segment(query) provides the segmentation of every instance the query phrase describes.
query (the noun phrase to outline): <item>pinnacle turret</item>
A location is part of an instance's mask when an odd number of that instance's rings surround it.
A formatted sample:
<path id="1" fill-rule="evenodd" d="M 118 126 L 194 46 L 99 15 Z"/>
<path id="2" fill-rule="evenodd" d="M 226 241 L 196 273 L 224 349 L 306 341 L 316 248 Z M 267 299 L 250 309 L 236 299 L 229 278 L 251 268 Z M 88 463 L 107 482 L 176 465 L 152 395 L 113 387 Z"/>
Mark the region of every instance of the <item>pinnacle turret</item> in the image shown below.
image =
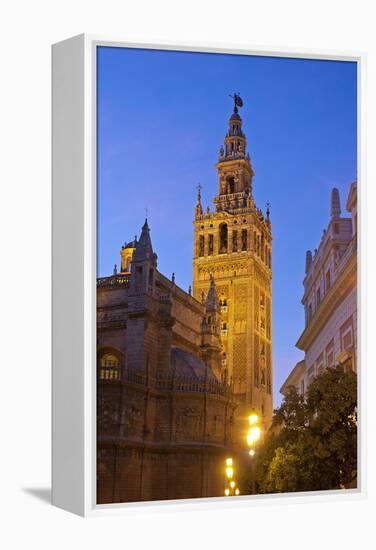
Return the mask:
<path id="1" fill-rule="evenodd" d="M 331 218 L 339 218 L 341 214 L 340 198 L 339 191 L 336 187 L 332 189 L 331 198 Z"/>
<path id="2" fill-rule="evenodd" d="M 201 216 L 202 216 L 203 212 L 201 201 L 201 191 L 202 187 L 201 184 L 198 184 L 197 189 L 198 191 L 197 196 L 197 200 L 195 210 L 195 217 L 197 218 Z"/>
<path id="3" fill-rule="evenodd" d="M 153 251 L 150 235 L 150 231 L 147 220 L 146 218 L 144 223 L 139 241 L 136 244 L 136 248 L 133 257 L 133 261 L 139 261 L 148 260 L 154 262 L 156 258 L 156 256 Z"/>
<path id="4" fill-rule="evenodd" d="M 219 304 L 218 297 L 216 289 L 215 281 L 213 276 L 211 276 L 210 282 L 210 286 L 208 292 L 206 300 L 206 311 L 209 312 L 217 312 L 219 309 Z"/>

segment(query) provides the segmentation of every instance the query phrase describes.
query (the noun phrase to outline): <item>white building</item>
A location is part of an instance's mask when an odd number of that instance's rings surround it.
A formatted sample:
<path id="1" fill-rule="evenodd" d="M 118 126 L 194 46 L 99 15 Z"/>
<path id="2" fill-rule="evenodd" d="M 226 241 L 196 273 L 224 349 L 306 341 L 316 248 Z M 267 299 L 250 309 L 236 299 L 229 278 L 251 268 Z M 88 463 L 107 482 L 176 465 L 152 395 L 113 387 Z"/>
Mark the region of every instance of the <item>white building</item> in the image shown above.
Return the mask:
<path id="1" fill-rule="evenodd" d="M 304 294 L 302 300 L 305 310 L 305 327 L 296 345 L 305 352 L 303 366 L 298 362 L 281 388 L 281 392 L 285 394 L 289 386 L 294 385 L 303 393 L 314 378 L 326 368 L 340 364 L 347 368 L 357 371 L 357 183 L 353 182 L 350 188 L 346 206 L 350 216 L 342 218 L 339 193 L 337 189 L 332 189 L 331 202 L 331 214 L 328 226 L 324 232 L 319 247 L 314 253 L 307 251 L 306 258 L 306 272 L 304 280 Z"/>

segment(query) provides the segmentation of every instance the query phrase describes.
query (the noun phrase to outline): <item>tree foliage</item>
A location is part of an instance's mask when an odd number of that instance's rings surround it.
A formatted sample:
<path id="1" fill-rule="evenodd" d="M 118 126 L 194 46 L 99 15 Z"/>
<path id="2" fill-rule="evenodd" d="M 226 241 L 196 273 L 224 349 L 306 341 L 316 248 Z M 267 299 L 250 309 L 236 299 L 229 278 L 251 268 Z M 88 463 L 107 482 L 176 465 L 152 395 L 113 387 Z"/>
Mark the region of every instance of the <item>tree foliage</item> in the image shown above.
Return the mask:
<path id="1" fill-rule="evenodd" d="M 311 383 L 304 397 L 298 394 L 295 388 L 291 388 L 280 407 L 274 411 L 273 424 L 264 444 L 257 454 L 255 469 L 257 492 L 262 493 L 289 492 L 336 489 L 347 486 L 356 477 L 357 461 L 357 382 L 355 372 L 345 372 L 340 366 L 326 370 Z M 243 481 L 243 491 L 247 492 L 251 482 L 249 474 Z"/>

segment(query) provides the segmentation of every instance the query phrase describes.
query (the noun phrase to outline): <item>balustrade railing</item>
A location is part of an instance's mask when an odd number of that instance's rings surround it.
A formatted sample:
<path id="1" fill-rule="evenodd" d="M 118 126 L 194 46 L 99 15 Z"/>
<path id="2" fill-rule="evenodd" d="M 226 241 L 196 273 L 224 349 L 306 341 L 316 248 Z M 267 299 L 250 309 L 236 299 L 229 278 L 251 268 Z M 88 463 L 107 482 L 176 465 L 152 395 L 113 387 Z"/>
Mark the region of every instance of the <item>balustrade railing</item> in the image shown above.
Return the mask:
<path id="1" fill-rule="evenodd" d="M 129 274 L 123 275 L 125 274 L 117 274 L 107 277 L 97 278 L 97 288 L 112 288 L 121 287 L 128 288 L 129 286 L 130 276 Z"/>
<path id="2" fill-rule="evenodd" d="M 148 383 L 157 389 L 167 391 L 205 393 L 226 396 L 230 395 L 232 391 L 232 386 L 223 382 L 212 380 L 206 380 L 189 377 L 177 377 L 173 375 L 166 375 L 150 379 L 149 380 L 145 372 L 141 372 L 135 369 L 125 369 L 121 375 L 121 368 L 99 367 L 98 372 L 100 381 L 111 382 L 122 381 L 146 386 Z"/>
<path id="3" fill-rule="evenodd" d="M 121 372 L 119 368 L 109 367 L 100 367 L 99 370 L 99 378 L 100 380 L 113 381 L 119 381 L 121 377 Z"/>

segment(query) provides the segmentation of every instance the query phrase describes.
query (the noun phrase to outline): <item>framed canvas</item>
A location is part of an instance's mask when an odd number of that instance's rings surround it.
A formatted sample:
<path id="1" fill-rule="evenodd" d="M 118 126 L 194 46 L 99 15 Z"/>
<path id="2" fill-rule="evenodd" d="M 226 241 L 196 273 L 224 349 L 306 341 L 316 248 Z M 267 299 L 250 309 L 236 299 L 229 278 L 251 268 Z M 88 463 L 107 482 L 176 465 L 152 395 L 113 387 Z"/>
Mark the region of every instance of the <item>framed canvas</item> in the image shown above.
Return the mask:
<path id="1" fill-rule="evenodd" d="M 362 211 L 365 194 L 364 129 L 364 55 L 327 52 L 261 51 L 219 45 L 133 44 L 81 35 L 53 45 L 52 109 L 53 249 L 53 504 L 84 516 L 149 505 L 183 506 L 250 506 L 263 500 L 359 498 L 365 494 L 365 385 L 363 320 Z"/>

